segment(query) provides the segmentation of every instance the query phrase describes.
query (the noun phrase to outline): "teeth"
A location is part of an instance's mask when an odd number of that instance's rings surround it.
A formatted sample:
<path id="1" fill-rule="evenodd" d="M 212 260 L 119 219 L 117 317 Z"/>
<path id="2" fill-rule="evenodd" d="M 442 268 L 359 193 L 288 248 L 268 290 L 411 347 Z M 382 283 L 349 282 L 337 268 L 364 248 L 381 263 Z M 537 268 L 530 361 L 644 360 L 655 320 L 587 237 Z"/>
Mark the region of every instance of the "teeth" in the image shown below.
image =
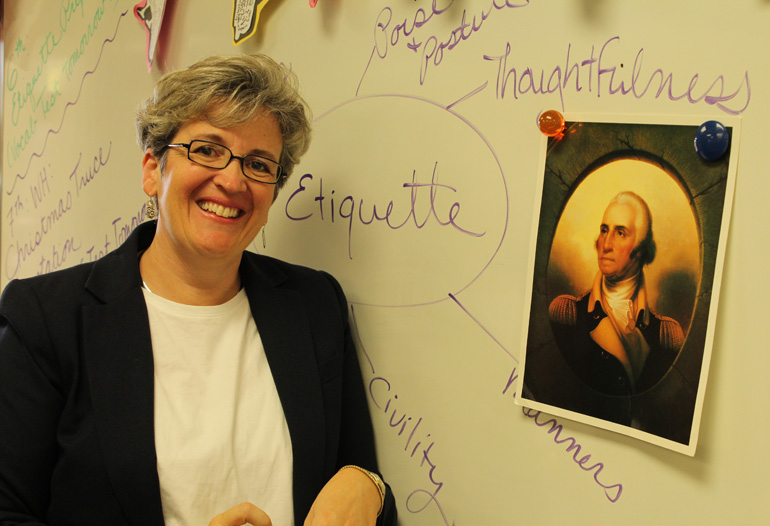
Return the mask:
<path id="1" fill-rule="evenodd" d="M 202 209 L 210 212 L 220 217 L 231 218 L 237 217 L 239 213 L 238 209 L 227 207 L 217 204 L 209 202 L 201 202 L 197 205 Z"/>

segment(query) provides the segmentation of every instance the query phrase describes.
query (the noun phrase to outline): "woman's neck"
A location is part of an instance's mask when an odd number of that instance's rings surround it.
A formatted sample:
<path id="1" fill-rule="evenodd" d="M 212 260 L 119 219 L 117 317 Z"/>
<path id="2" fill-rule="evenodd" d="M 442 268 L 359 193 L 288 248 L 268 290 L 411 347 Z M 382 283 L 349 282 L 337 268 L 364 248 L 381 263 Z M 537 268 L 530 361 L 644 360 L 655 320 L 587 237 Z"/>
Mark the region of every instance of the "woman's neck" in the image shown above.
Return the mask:
<path id="1" fill-rule="evenodd" d="M 233 298 L 240 289 L 239 261 L 225 260 L 214 258 L 198 258 L 194 260 L 180 257 L 173 251 L 164 250 L 154 241 L 140 257 L 140 272 L 144 283 L 151 292 L 166 299 L 179 303 L 191 305 L 220 305 Z"/>

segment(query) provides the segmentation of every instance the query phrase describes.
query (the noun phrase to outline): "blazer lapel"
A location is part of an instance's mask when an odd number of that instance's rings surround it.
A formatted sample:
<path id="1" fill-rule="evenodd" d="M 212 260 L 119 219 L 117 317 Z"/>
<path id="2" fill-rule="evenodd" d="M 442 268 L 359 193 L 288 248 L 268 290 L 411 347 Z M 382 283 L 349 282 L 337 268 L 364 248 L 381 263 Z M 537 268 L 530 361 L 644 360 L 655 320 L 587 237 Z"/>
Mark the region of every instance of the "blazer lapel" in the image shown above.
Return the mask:
<path id="1" fill-rule="evenodd" d="M 111 481 L 123 510 L 132 525 L 163 525 L 163 520 L 156 461 L 154 435 L 154 372 L 148 321 L 141 290 L 137 289 L 135 293 L 103 306 L 85 308 L 83 312 L 85 357 L 100 446 Z"/>
<path id="2" fill-rule="evenodd" d="M 310 508 L 318 490 L 324 483 L 324 460 L 325 444 L 319 437 L 326 437 L 323 395 L 308 318 L 298 292 L 278 285 L 287 278 L 271 274 L 252 259 L 247 270 L 242 268 L 242 275 L 251 307 L 282 405 L 292 441 L 295 510 L 306 510 Z M 294 517 L 299 521 L 305 517 Z"/>
<path id="3" fill-rule="evenodd" d="M 123 246 L 96 264 L 87 284 L 88 290 L 101 300 L 101 304 L 89 305 L 83 308 L 83 348 L 99 443 L 111 482 L 121 506 L 130 524 L 160 526 L 164 524 L 157 471 L 154 436 L 154 368 L 148 317 L 142 291 L 137 259 L 139 249 L 147 247 L 155 231 L 147 225 L 143 225 Z"/>

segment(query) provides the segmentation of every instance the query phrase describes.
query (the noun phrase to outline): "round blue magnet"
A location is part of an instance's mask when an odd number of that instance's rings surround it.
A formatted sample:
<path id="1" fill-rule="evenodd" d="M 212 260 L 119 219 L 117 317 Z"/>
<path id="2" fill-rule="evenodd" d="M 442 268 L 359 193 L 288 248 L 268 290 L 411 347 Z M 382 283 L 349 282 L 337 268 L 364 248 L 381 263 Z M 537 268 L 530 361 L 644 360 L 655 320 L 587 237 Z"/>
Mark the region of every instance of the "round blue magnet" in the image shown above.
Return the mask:
<path id="1" fill-rule="evenodd" d="M 699 156 L 705 160 L 710 161 L 714 161 L 723 156 L 727 149 L 729 144 L 729 135 L 728 131 L 724 125 L 717 121 L 712 120 L 704 123 L 697 129 L 694 139 L 694 147 Z"/>

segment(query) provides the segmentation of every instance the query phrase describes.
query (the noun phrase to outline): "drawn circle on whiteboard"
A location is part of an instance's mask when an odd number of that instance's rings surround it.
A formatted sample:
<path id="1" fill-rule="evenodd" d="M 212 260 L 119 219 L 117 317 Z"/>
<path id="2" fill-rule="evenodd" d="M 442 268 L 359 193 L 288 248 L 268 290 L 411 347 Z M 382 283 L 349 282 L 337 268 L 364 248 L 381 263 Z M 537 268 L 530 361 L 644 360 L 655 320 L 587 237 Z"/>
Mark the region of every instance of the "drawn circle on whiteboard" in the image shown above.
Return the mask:
<path id="1" fill-rule="evenodd" d="M 341 103 L 314 120 L 312 145 L 279 195 L 270 216 L 267 253 L 278 258 L 329 271 L 341 282 L 351 303 L 388 306 L 414 306 L 443 301 L 465 289 L 488 267 L 500 248 L 506 232 L 509 211 L 506 182 L 498 158 L 488 142 L 471 123 L 450 109 L 425 99 L 396 95 L 361 97 Z"/>

